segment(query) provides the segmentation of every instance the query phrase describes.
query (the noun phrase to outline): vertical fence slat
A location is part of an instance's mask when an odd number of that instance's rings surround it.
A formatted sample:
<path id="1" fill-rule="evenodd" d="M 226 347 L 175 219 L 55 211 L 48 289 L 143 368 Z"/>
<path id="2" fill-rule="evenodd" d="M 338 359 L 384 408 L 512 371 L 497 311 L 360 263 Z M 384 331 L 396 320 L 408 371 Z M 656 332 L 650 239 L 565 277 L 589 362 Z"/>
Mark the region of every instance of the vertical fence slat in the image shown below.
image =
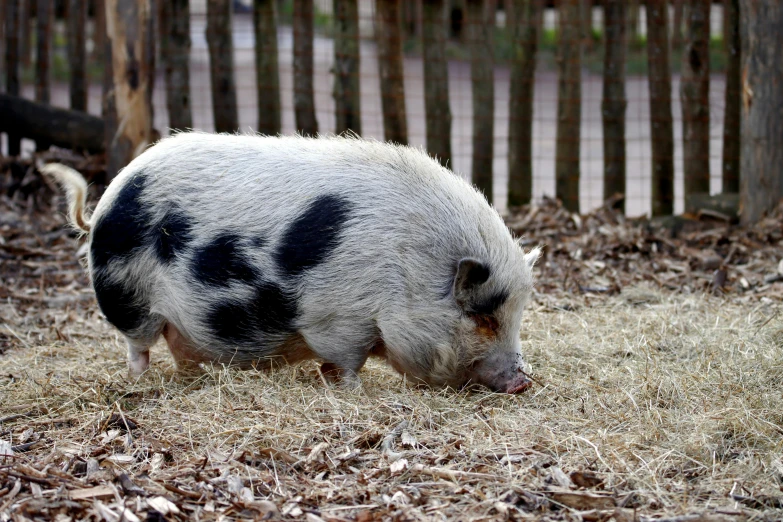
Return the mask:
<path id="1" fill-rule="evenodd" d="M 542 0 L 516 0 L 508 5 L 512 8 L 508 15 L 514 14 L 514 18 L 509 20 L 513 37 L 513 56 L 511 64 L 509 119 L 509 158 L 508 207 L 528 204 L 532 198 L 533 162 L 532 154 L 535 74 L 539 34 L 539 19 L 542 8 Z"/>
<path id="2" fill-rule="evenodd" d="M 257 91 L 258 125 L 258 132 L 268 135 L 278 135 L 281 131 L 281 113 L 279 68 L 277 36 L 277 15 L 276 0 L 253 0 L 253 21 L 255 41 L 255 60 Z"/>
<path id="3" fill-rule="evenodd" d="M 400 0 L 376 0 L 376 22 L 375 26 L 378 49 L 378 59 L 385 140 L 406 145 L 408 141 L 406 107 L 404 93 L 404 88 L 400 12 Z"/>
<path id="4" fill-rule="evenodd" d="M 686 211 L 696 211 L 689 203 L 689 196 L 696 194 L 710 194 L 710 178 L 709 143 L 710 138 L 709 75 L 710 70 L 709 57 L 710 19 L 711 0 L 689 0 L 686 28 L 686 39 L 682 57 L 681 87 L 680 91 L 683 123 L 683 145 L 684 191 Z"/>
<path id="5" fill-rule="evenodd" d="M 466 0 L 466 31 L 467 43 L 470 50 L 471 66 L 472 103 L 473 123 L 471 179 L 478 189 L 482 191 L 489 202 L 493 202 L 494 121 L 494 46 L 488 18 L 490 14 L 486 0 Z"/>
<path id="6" fill-rule="evenodd" d="M 783 48 L 783 4 L 777 0 L 741 0 L 742 94 L 741 127 L 741 187 L 740 191 L 741 221 L 745 224 L 755 223 L 779 204 L 783 198 L 783 149 L 779 139 L 783 134 L 783 119 L 780 114 L 783 103 L 783 62 L 780 58 L 780 53 Z"/>
<path id="7" fill-rule="evenodd" d="M 648 0 L 646 18 L 647 35 L 648 77 L 650 96 L 650 108 L 652 155 L 652 216 L 672 215 L 674 207 L 674 161 L 673 124 L 671 102 L 671 72 L 669 63 L 668 25 L 667 0 Z"/>
<path id="8" fill-rule="evenodd" d="M 683 19 L 686 0 L 672 0 L 673 11 L 672 26 L 672 38 L 671 43 L 672 49 L 680 49 L 683 44 Z"/>
<path id="9" fill-rule="evenodd" d="M 314 10 L 314 0 L 294 0 L 294 19 L 293 23 L 294 41 L 293 57 L 294 71 L 294 106 L 297 131 L 305 135 L 316 135 L 318 131 L 318 125 L 315 112 L 313 68 Z"/>
<path id="10" fill-rule="evenodd" d="M 70 107 L 74 110 L 87 111 L 87 88 L 86 47 L 86 17 L 87 5 L 84 0 L 68 0 L 67 13 L 67 43 L 68 61 L 70 69 Z"/>
<path id="11" fill-rule="evenodd" d="M 626 146 L 625 119 L 627 103 L 625 90 L 626 44 L 626 0 L 604 0 L 605 53 L 604 60 L 602 104 L 603 145 L 604 161 L 603 184 L 603 196 L 605 200 L 617 194 L 626 195 Z"/>
<path id="12" fill-rule="evenodd" d="M 740 91 L 741 71 L 740 13 L 739 8 L 739 0 L 724 0 L 724 13 L 726 33 L 725 38 L 727 55 L 725 105 L 723 138 L 722 173 L 722 193 L 738 193 L 740 184 L 740 143 L 741 99 Z"/>
<path id="13" fill-rule="evenodd" d="M 555 169 L 556 195 L 562 202 L 565 208 L 572 212 L 579 212 L 580 145 L 581 123 L 581 29 L 579 0 L 562 0 L 559 5 L 559 36 L 557 61 L 559 70 Z"/>
<path id="14" fill-rule="evenodd" d="M 51 89 L 50 72 L 51 38 L 53 11 L 53 0 L 37 0 L 36 7 L 36 72 L 35 99 L 40 102 L 50 104 L 50 93 Z"/>
<path id="15" fill-rule="evenodd" d="M 448 64 L 446 58 L 447 27 L 446 22 L 446 2 L 442 0 L 427 0 L 422 6 L 422 38 L 425 108 L 426 132 L 426 140 L 428 152 L 439 160 L 442 165 L 451 167 L 451 131 L 452 117 L 449 100 Z"/>
<path id="16" fill-rule="evenodd" d="M 170 128 L 183 130 L 193 128 L 190 86 L 190 50 L 191 46 L 190 33 L 190 17 L 189 0 L 162 0 L 161 7 L 161 45 L 160 54 L 165 76 L 167 108 Z"/>
<path id="17" fill-rule="evenodd" d="M 32 52 L 31 39 L 32 35 L 30 23 L 31 17 L 31 9 L 35 0 L 19 0 L 19 21 L 17 26 L 19 34 L 19 45 L 20 63 L 23 68 L 29 68 L 31 64 L 31 50 Z"/>
<path id="18" fill-rule="evenodd" d="M 16 96 L 20 94 L 20 88 L 19 39 L 19 33 L 18 29 L 20 4 L 19 0 L 5 0 L 5 24 L 6 29 L 5 40 L 5 63 L 6 83 L 5 87 L 6 93 Z M 7 135 L 8 141 L 8 154 L 11 156 L 19 156 L 21 149 L 21 137 L 17 134 L 8 131 Z"/>
<path id="19" fill-rule="evenodd" d="M 149 61 L 150 51 L 144 48 L 149 45 L 150 40 L 147 34 L 150 30 L 151 5 L 150 0 L 107 0 L 107 39 L 111 41 L 111 50 L 114 102 L 116 108 L 117 124 L 117 131 L 112 137 L 107 151 L 109 155 L 109 172 L 114 173 L 143 151 L 152 142 L 152 110 L 150 103 L 151 76 L 155 74 Z"/>
<path id="20" fill-rule="evenodd" d="M 333 94 L 335 101 L 335 115 L 336 119 L 335 132 L 339 134 L 348 131 L 361 135 L 360 75 L 360 42 L 358 8 L 357 0 L 334 0 L 334 22 L 335 26 L 334 59 L 334 77 Z"/>
<path id="21" fill-rule="evenodd" d="M 234 74 L 234 65 L 232 31 L 232 0 L 207 0 L 207 24 L 206 35 L 209 49 L 210 63 L 211 97 L 213 106 L 214 124 L 216 132 L 235 132 L 239 129 L 237 101 Z"/>

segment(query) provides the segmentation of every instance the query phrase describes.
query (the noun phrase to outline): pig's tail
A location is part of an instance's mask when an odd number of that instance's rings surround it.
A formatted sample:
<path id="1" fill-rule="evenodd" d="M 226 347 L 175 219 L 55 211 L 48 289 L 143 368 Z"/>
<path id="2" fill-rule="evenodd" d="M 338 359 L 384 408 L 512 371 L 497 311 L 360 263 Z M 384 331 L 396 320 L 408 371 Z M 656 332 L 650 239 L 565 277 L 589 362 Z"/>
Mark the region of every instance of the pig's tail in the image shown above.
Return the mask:
<path id="1" fill-rule="evenodd" d="M 85 233 L 90 233 L 91 227 L 88 216 L 85 216 L 87 191 L 88 187 L 85 179 L 79 172 L 65 165 L 57 163 L 51 163 L 37 167 L 44 174 L 50 176 L 66 191 L 69 210 L 69 219 L 72 226 Z"/>

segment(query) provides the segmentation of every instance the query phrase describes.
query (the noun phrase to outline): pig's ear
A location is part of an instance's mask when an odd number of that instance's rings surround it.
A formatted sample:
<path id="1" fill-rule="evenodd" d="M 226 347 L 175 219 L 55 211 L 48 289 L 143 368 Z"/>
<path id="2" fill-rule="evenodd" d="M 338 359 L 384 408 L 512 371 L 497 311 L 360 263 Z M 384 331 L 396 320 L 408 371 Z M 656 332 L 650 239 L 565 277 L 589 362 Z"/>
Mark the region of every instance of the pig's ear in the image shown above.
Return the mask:
<path id="1" fill-rule="evenodd" d="M 466 302 L 468 298 L 474 289 L 483 284 L 488 280 L 490 273 L 489 267 L 477 259 L 471 258 L 463 258 L 458 262 L 457 269 L 454 281 L 454 295 L 458 302 Z"/>
<path id="2" fill-rule="evenodd" d="M 523 256 L 524 261 L 528 268 L 532 268 L 539 258 L 541 254 L 541 249 L 537 247 L 532 250 Z"/>

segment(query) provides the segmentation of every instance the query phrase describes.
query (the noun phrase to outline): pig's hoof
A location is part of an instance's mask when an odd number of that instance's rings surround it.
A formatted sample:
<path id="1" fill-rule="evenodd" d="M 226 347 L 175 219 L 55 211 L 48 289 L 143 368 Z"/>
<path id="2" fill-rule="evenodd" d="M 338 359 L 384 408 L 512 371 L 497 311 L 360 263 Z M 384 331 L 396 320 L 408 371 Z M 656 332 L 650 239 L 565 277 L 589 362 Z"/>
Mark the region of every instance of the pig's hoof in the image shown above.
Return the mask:
<path id="1" fill-rule="evenodd" d="M 149 351 L 145 352 L 141 352 L 137 353 L 135 358 L 129 360 L 129 377 L 134 380 L 138 379 L 149 367 Z"/>

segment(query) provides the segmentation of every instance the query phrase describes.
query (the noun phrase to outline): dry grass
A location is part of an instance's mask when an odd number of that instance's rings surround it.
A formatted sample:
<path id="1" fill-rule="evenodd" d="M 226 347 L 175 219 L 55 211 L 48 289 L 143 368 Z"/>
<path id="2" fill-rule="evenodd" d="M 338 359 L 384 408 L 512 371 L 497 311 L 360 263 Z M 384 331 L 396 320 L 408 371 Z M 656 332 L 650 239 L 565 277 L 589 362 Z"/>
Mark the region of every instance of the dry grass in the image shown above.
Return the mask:
<path id="1" fill-rule="evenodd" d="M 352 520 L 507 519 L 585 520 L 643 520 L 679 516 L 678 520 L 781 520 L 783 472 L 783 319 L 779 302 L 699 295 L 677 295 L 636 287 L 614 296 L 572 298 L 540 295 L 526 316 L 522 344 L 540 384 L 521 396 L 505 396 L 478 390 L 455 391 L 414 388 L 387 368 L 373 363 L 363 370 L 363 389 L 357 393 L 324 386 L 313 363 L 265 374 L 214 368 L 201 376 L 179 376 L 162 343 L 153 352 L 153 368 L 137 382 L 127 380 L 123 344 L 97 314 L 66 312 L 33 323 L 5 306 L 3 331 L 14 344 L 0 359 L 0 439 L 16 447 L 15 456 L 0 464 L 0 518 L 24 516 L 53 520 L 56 514 L 110 520 L 136 520 L 156 511 L 170 520 L 262 517 Z"/>

